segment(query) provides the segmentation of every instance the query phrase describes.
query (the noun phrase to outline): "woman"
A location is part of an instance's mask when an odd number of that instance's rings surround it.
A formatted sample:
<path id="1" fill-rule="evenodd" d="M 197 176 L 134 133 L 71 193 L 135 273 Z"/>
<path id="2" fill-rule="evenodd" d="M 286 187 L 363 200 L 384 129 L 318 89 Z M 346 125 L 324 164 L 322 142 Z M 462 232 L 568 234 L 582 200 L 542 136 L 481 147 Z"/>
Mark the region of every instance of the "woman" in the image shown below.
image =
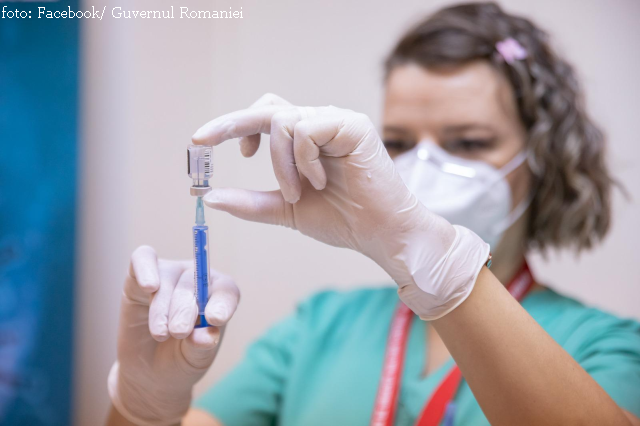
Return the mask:
<path id="1" fill-rule="evenodd" d="M 609 226 L 611 180 L 603 160 L 603 137 L 584 112 L 573 70 L 549 48 L 545 34 L 527 20 L 507 14 L 494 4 L 471 4 L 442 9 L 406 34 L 387 60 L 383 139 L 364 115 L 336 108 L 295 107 L 273 95 L 267 95 L 250 108 L 217 118 L 196 132 L 193 142 L 215 145 L 238 136 L 245 157 L 257 152 L 261 133 L 270 133 L 273 165 L 281 190 L 263 193 L 234 189 L 215 189 L 204 198 L 207 205 L 243 219 L 287 226 L 326 243 L 357 250 L 380 264 L 396 282 L 397 287 L 317 294 L 253 344 L 235 370 L 191 406 L 191 388 L 212 364 L 222 328 L 232 316 L 240 295 L 231 279 L 214 271 L 206 317 L 216 328 L 192 330 L 196 313 L 189 262 L 158 260 L 152 248 L 142 247 L 134 252 L 123 298 L 117 361 L 108 380 L 113 407 L 108 424 L 260 425 L 451 424 L 640 424 L 640 325 L 585 307 L 534 282 L 525 264 L 527 248 L 565 247 L 588 248 L 603 238 Z"/>

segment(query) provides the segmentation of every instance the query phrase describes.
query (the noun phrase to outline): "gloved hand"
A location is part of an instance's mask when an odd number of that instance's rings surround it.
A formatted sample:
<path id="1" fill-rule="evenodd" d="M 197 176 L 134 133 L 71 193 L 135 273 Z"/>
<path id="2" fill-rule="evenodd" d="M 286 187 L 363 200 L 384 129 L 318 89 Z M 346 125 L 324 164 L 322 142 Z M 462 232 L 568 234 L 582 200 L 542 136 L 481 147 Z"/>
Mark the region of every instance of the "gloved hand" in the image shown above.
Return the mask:
<path id="1" fill-rule="evenodd" d="M 274 95 L 269 95 L 271 105 L 263 105 L 260 101 L 251 108 L 224 115 L 211 121 L 199 129 L 192 138 L 195 144 L 217 145 L 228 139 L 243 137 L 243 154 L 253 155 L 257 146 L 256 134 L 267 133 L 271 135 L 270 147 L 274 171 L 280 187 L 280 191 L 260 192 L 228 188 L 214 189 L 203 199 L 208 206 L 247 220 L 286 226 L 330 245 L 350 248 L 366 255 L 379 264 L 398 283 L 400 299 L 424 320 L 432 320 L 441 317 L 462 303 L 471 292 L 478 274 L 490 254 L 488 245 L 466 228 L 451 225 L 444 219 L 428 211 L 404 185 L 373 125 L 365 115 L 333 107 L 294 107 L 282 100 L 274 101 Z M 245 149 L 249 139 L 252 149 Z"/>
<path id="2" fill-rule="evenodd" d="M 118 359 L 111 369 L 108 380 L 109 393 L 114 407 L 128 420 L 138 425 L 165 425 L 178 424 L 189 408 L 192 397 L 192 387 L 206 372 L 215 358 L 222 328 L 233 315 L 239 299 L 239 292 L 232 279 L 212 270 L 209 289 L 210 298 L 205 311 L 206 320 L 217 327 L 194 329 L 197 312 L 194 290 L 192 262 L 157 259 L 155 251 L 151 247 L 141 246 L 133 253 L 128 275 L 125 280 L 122 298 L 118 339 Z"/>

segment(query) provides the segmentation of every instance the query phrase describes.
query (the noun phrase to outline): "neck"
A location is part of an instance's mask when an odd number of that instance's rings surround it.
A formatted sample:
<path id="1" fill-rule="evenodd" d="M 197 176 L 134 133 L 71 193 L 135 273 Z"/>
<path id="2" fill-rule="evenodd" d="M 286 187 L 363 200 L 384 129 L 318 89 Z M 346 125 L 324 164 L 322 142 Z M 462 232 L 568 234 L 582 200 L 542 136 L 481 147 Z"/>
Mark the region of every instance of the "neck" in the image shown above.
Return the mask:
<path id="1" fill-rule="evenodd" d="M 491 270 L 498 280 L 504 285 L 508 285 L 515 275 L 520 269 L 525 261 L 525 248 L 518 245 L 518 247 L 510 247 L 502 250 L 502 246 L 492 257 L 492 265 Z"/>
<path id="2" fill-rule="evenodd" d="M 506 287 L 519 271 L 525 261 L 526 245 L 525 247 L 526 236 L 526 232 L 529 215 L 525 213 L 504 233 L 500 242 L 492 253 L 492 263 L 491 270 L 498 280 Z"/>

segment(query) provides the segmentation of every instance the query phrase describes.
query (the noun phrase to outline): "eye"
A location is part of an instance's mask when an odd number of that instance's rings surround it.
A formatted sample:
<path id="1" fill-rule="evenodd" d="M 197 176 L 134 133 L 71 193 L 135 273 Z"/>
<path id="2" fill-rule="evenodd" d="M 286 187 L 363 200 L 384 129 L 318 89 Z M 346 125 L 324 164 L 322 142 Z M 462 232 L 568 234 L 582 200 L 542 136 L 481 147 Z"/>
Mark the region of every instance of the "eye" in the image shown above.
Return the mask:
<path id="1" fill-rule="evenodd" d="M 443 143 L 443 148 L 451 153 L 456 154 L 473 154 L 480 153 L 487 150 L 491 149 L 493 146 L 493 141 L 490 139 L 478 139 L 462 138 L 449 142 Z"/>
<path id="2" fill-rule="evenodd" d="M 415 144 L 401 140 L 391 139 L 385 139 L 383 142 L 385 147 L 390 154 L 398 154 L 405 151 L 409 150 Z"/>

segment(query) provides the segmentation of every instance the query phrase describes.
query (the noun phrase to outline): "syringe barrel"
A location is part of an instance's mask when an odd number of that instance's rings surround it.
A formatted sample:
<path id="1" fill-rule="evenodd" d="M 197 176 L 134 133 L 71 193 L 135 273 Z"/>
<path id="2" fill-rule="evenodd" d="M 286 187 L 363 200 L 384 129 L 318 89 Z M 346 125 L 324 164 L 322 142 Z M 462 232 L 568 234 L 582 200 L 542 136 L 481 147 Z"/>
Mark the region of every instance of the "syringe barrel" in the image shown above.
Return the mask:
<path id="1" fill-rule="evenodd" d="M 209 272 L 209 267 L 208 226 L 204 225 L 197 225 L 193 227 L 194 265 L 194 289 L 198 310 L 198 318 L 195 327 L 200 328 L 208 326 L 204 313 L 208 298 Z"/>
<path id="2" fill-rule="evenodd" d="M 209 181 L 213 174 L 213 165 L 212 158 L 213 150 L 212 146 L 200 145 L 192 145 L 194 144 L 188 146 L 187 153 L 188 165 L 188 175 L 193 180 L 191 193 L 193 195 L 202 196 L 210 190 Z"/>

